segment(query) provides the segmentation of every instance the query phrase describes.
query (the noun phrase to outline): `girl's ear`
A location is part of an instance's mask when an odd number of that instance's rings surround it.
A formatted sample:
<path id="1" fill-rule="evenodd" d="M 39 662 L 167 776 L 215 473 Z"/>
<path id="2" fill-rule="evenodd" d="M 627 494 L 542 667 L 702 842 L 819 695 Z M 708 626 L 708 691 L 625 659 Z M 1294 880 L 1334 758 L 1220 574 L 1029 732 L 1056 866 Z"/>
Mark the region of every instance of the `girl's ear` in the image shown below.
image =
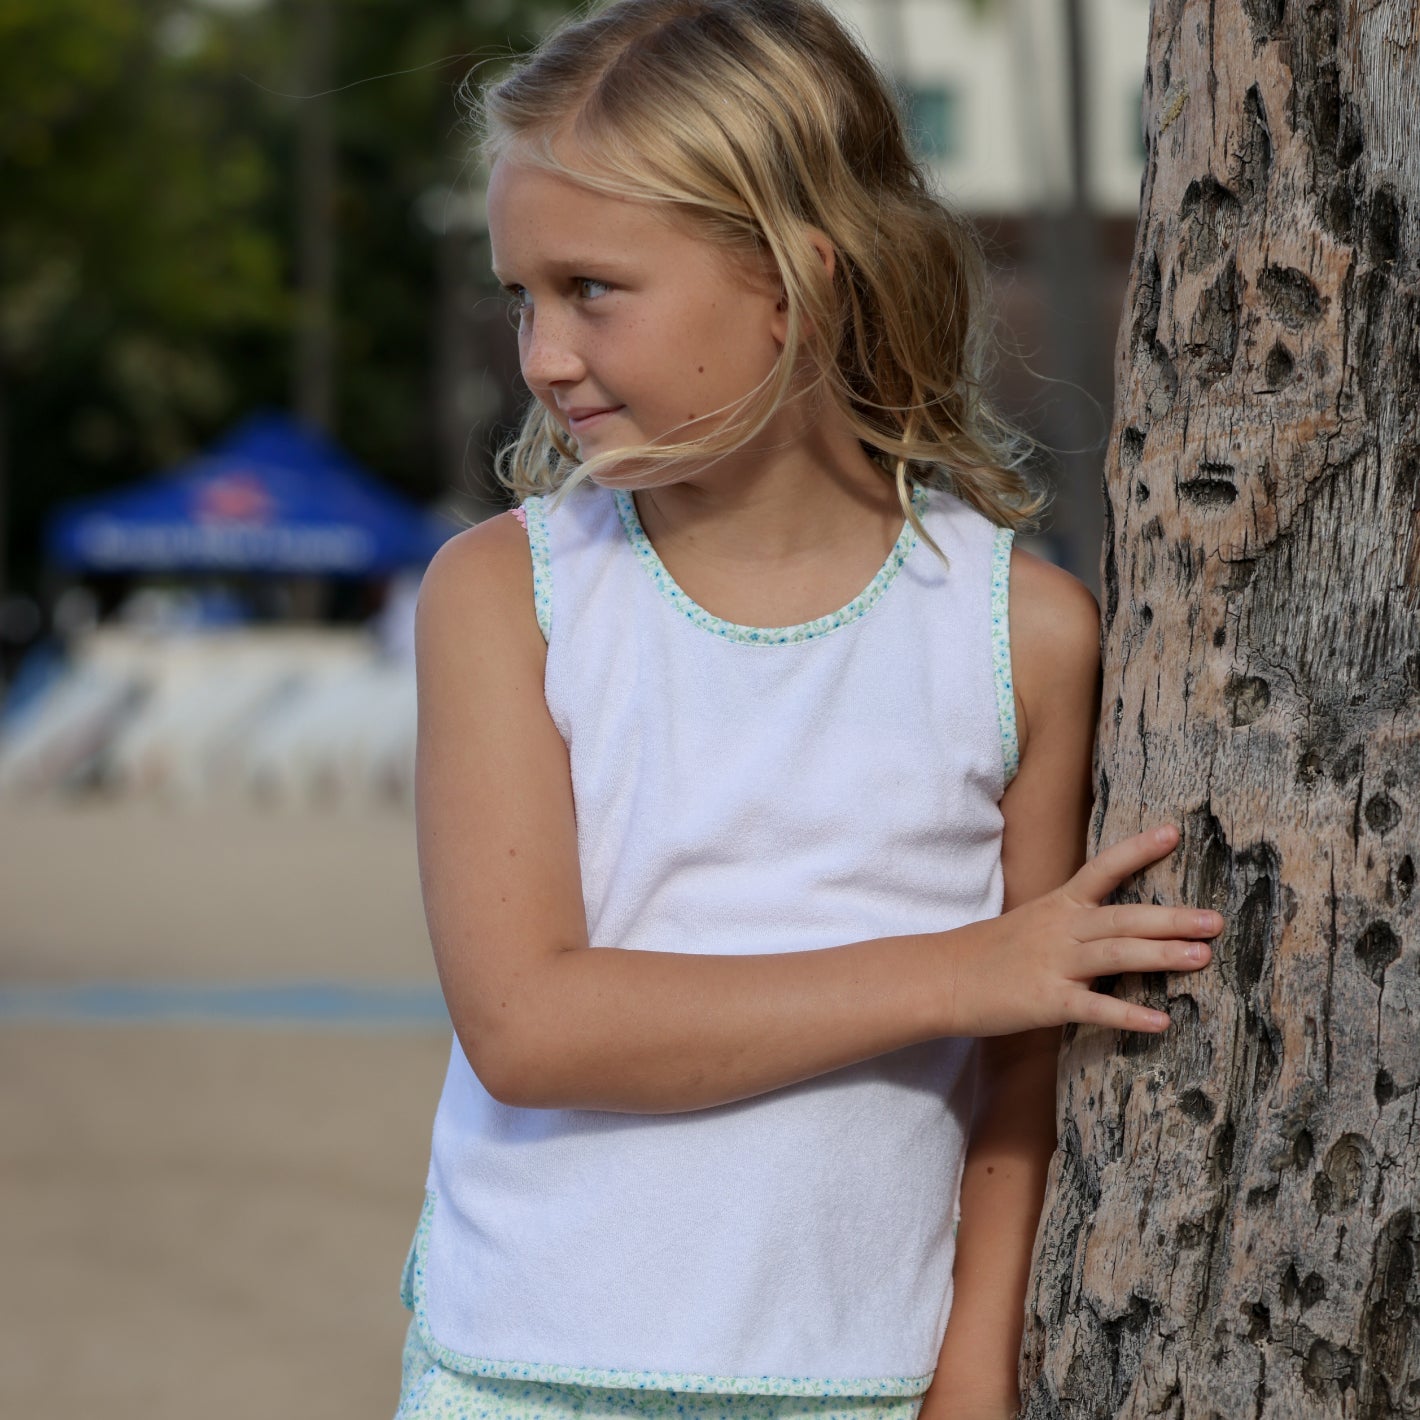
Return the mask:
<path id="1" fill-rule="evenodd" d="M 819 229 L 811 227 L 806 229 L 807 239 L 815 251 L 830 281 L 833 277 L 836 265 L 836 255 L 834 247 L 827 235 Z"/>
<path id="2" fill-rule="evenodd" d="M 817 256 L 827 277 L 831 282 L 836 266 L 836 254 L 832 243 L 826 234 L 816 227 L 805 227 L 804 232 L 805 237 Z M 773 319 L 772 332 L 774 339 L 782 346 L 787 338 L 787 320 L 788 306 L 787 293 L 781 281 Z"/>

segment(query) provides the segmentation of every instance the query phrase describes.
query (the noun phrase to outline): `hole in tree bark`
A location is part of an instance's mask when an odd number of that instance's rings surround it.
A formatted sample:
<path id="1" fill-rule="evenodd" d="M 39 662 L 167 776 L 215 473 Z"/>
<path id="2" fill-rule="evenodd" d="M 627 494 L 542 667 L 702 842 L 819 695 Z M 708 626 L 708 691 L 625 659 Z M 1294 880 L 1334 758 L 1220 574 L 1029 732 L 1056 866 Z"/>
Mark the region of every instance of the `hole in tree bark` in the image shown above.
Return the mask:
<path id="1" fill-rule="evenodd" d="M 1179 1097 L 1178 1104 L 1180 1109 L 1185 1116 L 1200 1124 L 1212 1121 L 1216 1112 L 1216 1107 L 1213 1101 L 1201 1090 L 1195 1088 L 1187 1091 Z"/>
<path id="2" fill-rule="evenodd" d="M 1217 1175 L 1221 1178 L 1231 1174 L 1233 1164 L 1236 1130 L 1232 1119 L 1227 1119 L 1219 1130 L 1215 1139 L 1215 1150 L 1213 1156 L 1213 1161 Z"/>
<path id="3" fill-rule="evenodd" d="M 1206 383 L 1212 383 L 1228 374 L 1233 366 L 1239 333 L 1240 285 L 1235 260 L 1229 259 L 1222 271 L 1201 296 L 1195 315 L 1188 345 L 1189 352 L 1199 360 L 1198 375 Z"/>
<path id="4" fill-rule="evenodd" d="M 1119 444 L 1121 466 L 1126 470 L 1133 469 L 1141 460 L 1146 438 L 1145 432 L 1137 427 L 1129 426 L 1122 431 Z"/>
<path id="5" fill-rule="evenodd" d="M 1313 1203 L 1323 1215 L 1351 1208 L 1359 1200 L 1373 1154 L 1369 1143 L 1359 1134 L 1345 1133 L 1339 1137 L 1327 1152 L 1321 1170 L 1313 1180 Z"/>
<path id="6" fill-rule="evenodd" d="M 1394 454 L 1396 488 L 1402 498 L 1413 497 L 1420 488 L 1420 448 L 1407 444 L 1399 447 Z M 1415 683 L 1420 683 L 1419 677 Z"/>
<path id="7" fill-rule="evenodd" d="M 1259 677 L 1233 675 L 1228 676 L 1224 690 L 1224 697 L 1228 706 L 1229 722 L 1234 727 L 1242 727 L 1254 722 L 1264 714 L 1270 703 L 1270 690 L 1267 682 Z"/>
<path id="8" fill-rule="evenodd" d="M 1203 805 L 1187 815 L 1184 826 L 1182 850 L 1184 860 L 1185 888 L 1183 900 L 1202 908 L 1221 910 L 1226 904 L 1229 886 L 1231 853 L 1220 823 L 1211 811 L 1211 804 L 1206 801 Z"/>
<path id="9" fill-rule="evenodd" d="M 1276 343 L 1269 351 L 1264 362 L 1264 377 L 1267 387 L 1273 390 L 1279 389 L 1290 381 L 1295 369 L 1295 360 L 1289 350 L 1280 343 Z"/>
<path id="10" fill-rule="evenodd" d="M 1339 1400 L 1342 1392 L 1353 1384 L 1356 1357 L 1349 1349 L 1318 1339 L 1313 1342 L 1306 1355 L 1301 1374 L 1304 1388 L 1314 1395 Z"/>
<path id="11" fill-rule="evenodd" d="M 1400 940 L 1388 922 L 1378 920 L 1369 924 L 1355 943 L 1356 956 L 1374 983 L 1383 986 L 1385 970 L 1402 955 Z"/>
<path id="12" fill-rule="evenodd" d="M 1258 85 L 1254 84 L 1247 90 L 1243 105 L 1243 120 L 1240 126 L 1240 146 L 1232 181 L 1245 201 L 1256 200 L 1266 187 L 1272 163 L 1273 146 L 1265 108 Z"/>
<path id="13" fill-rule="evenodd" d="M 1362 1314 L 1361 1337 L 1367 1364 L 1363 1369 L 1358 1399 L 1359 1420 L 1387 1420 L 1398 1412 L 1392 1401 L 1405 1394 L 1413 1382 L 1413 1362 L 1420 1323 L 1420 1310 L 1414 1298 L 1417 1263 L 1417 1230 L 1415 1213 L 1406 1207 L 1390 1217 L 1378 1233 Z"/>
<path id="14" fill-rule="evenodd" d="M 1188 183 L 1180 208 L 1180 243 L 1185 271 L 1197 272 L 1219 260 L 1235 246 L 1240 207 L 1237 197 L 1211 174 Z"/>
<path id="15" fill-rule="evenodd" d="M 1252 885 L 1242 903 L 1237 916 L 1236 939 L 1234 958 L 1239 987 L 1246 994 L 1253 992 L 1261 979 L 1264 961 L 1271 934 L 1273 911 L 1273 881 L 1269 875 L 1263 873 Z"/>
<path id="16" fill-rule="evenodd" d="M 1270 1035 L 1264 1026 L 1256 1034 L 1257 1047 L 1254 1071 L 1253 1090 L 1253 1098 L 1260 1098 L 1265 1094 L 1275 1076 L 1277 1065 L 1277 1054 Z"/>
<path id="17" fill-rule="evenodd" d="M 1259 294 L 1273 316 L 1289 328 L 1300 329 L 1315 323 L 1321 316 L 1323 307 L 1322 298 L 1315 285 L 1307 275 L 1298 269 L 1273 265 L 1264 267 L 1258 277 L 1257 285 Z"/>
<path id="18" fill-rule="evenodd" d="M 1243 0 L 1243 9 L 1253 30 L 1255 40 L 1270 38 L 1281 24 L 1284 7 L 1284 0 Z"/>
<path id="19" fill-rule="evenodd" d="M 1383 793 L 1372 796 L 1365 804 L 1364 815 L 1370 829 L 1383 837 L 1397 826 L 1401 817 L 1400 807 L 1393 798 Z"/>
<path id="20" fill-rule="evenodd" d="M 1347 183 L 1338 181 L 1326 189 L 1320 206 L 1322 225 L 1331 234 L 1341 240 L 1354 241 L 1355 201 Z"/>
<path id="21" fill-rule="evenodd" d="M 1233 592 L 1244 590 L 1252 583 L 1257 571 L 1257 560 L 1253 558 L 1234 558 L 1226 564 L 1223 586 L 1226 591 Z"/>
<path id="22" fill-rule="evenodd" d="M 1400 215 L 1395 193 L 1390 189 L 1382 186 L 1373 196 L 1368 213 L 1365 234 L 1366 254 L 1373 263 L 1382 264 L 1394 261 L 1400 252 Z"/>
<path id="23" fill-rule="evenodd" d="M 1235 485 L 1224 480 L 1216 479 L 1198 478 L 1180 484 L 1179 488 L 1180 496 L 1184 501 L 1203 506 L 1227 506 L 1237 499 L 1237 489 Z"/>
<path id="24" fill-rule="evenodd" d="M 1234 479 L 1235 469 L 1230 463 L 1204 462 L 1198 465 L 1198 476 L 1178 483 L 1178 491 L 1181 500 L 1201 507 L 1226 506 L 1237 500 L 1238 492 Z"/>
<path id="25" fill-rule="evenodd" d="M 1365 150 L 1365 136 L 1361 124 L 1359 114 L 1354 105 L 1348 101 L 1342 104 L 1340 134 L 1337 145 L 1337 162 L 1339 167 L 1346 168 L 1353 164 Z"/>
<path id="26" fill-rule="evenodd" d="M 1136 349 L 1156 344 L 1161 307 L 1162 279 L 1157 253 L 1150 252 L 1141 269 L 1137 292 L 1136 312 L 1132 333 L 1133 343 Z"/>

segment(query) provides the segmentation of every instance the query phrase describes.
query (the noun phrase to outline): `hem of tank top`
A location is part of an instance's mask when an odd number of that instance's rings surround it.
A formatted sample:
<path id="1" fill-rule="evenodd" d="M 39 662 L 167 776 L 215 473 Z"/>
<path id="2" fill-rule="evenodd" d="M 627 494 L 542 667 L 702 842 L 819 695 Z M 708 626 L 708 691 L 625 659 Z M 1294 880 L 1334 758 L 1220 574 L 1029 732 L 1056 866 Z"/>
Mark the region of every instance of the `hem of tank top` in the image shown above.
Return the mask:
<path id="1" fill-rule="evenodd" d="M 1004 785 L 1009 785 L 1019 767 L 1019 744 L 1011 660 L 1009 620 L 1009 572 L 1014 533 L 1011 528 L 997 527 L 994 537 L 990 594 L 990 603 L 993 674 L 1003 755 Z"/>
<path id="2" fill-rule="evenodd" d="M 614 1389 L 663 1390 L 746 1395 L 860 1398 L 913 1398 L 925 1393 L 936 1371 L 909 1377 L 838 1378 L 763 1376 L 732 1376 L 656 1371 L 642 1371 L 474 1357 L 449 1348 L 434 1337 L 428 1321 L 424 1279 L 429 1237 L 437 1202 L 437 1189 L 426 1189 L 425 1199 L 402 1273 L 399 1298 L 413 1314 L 419 1337 L 431 1357 L 446 1369 L 468 1375 Z"/>
<path id="3" fill-rule="evenodd" d="M 858 621 L 880 601 L 917 544 L 918 537 L 910 521 L 904 520 L 903 528 L 887 558 L 868 585 L 853 600 L 839 610 L 801 624 L 775 627 L 757 627 L 731 622 L 711 614 L 683 591 L 663 564 L 642 527 L 631 492 L 619 488 L 614 491 L 615 505 L 624 531 L 639 561 L 662 596 L 696 626 L 725 640 L 747 645 L 768 646 L 798 644 L 828 635 Z M 913 507 L 920 519 L 925 512 L 929 501 L 927 491 L 918 484 L 913 490 Z"/>
<path id="4" fill-rule="evenodd" d="M 513 511 L 527 532 L 532 560 L 535 616 L 544 640 L 549 642 L 552 616 L 551 579 L 550 557 L 543 499 L 534 495 Z"/>

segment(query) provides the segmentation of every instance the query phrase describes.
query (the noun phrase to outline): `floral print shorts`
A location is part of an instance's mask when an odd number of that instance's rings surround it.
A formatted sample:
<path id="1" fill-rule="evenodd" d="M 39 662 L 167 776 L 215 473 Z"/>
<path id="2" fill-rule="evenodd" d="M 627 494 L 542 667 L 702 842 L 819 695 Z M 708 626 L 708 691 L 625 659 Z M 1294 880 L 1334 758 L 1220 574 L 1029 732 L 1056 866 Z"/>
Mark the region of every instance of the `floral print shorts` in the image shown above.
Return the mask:
<path id="1" fill-rule="evenodd" d="M 400 1398 L 395 1420 L 916 1420 L 923 1397 L 853 1397 L 750 1395 L 606 1387 L 556 1382 L 538 1382 L 462 1374 L 440 1365 L 425 1348 L 415 1320 L 411 1320 L 404 1349 Z"/>

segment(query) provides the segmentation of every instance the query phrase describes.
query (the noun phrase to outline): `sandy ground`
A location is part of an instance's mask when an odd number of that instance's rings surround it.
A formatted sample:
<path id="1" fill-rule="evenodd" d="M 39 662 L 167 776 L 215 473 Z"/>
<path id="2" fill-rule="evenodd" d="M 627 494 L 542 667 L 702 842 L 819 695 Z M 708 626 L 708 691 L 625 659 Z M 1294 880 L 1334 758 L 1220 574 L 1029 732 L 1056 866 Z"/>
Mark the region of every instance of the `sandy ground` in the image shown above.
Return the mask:
<path id="1" fill-rule="evenodd" d="M 446 1028 L 273 1027 L 259 1019 L 232 1024 L 74 1024 L 0 1020 L 0 1277 L 0 1414 L 47 1420 L 292 1417 L 388 1420 L 394 1407 L 406 1314 L 397 1301 L 398 1274 L 421 1201 L 430 1123 L 449 1047 Z M 398 813 L 295 816 L 225 808 L 220 814 L 110 804 L 78 808 L 0 803 L 0 988 L 47 983 L 288 981 L 433 982 L 419 900 L 411 819 Z"/>
<path id="2" fill-rule="evenodd" d="M 90 979 L 260 979 L 333 975 L 365 981 L 395 977 L 432 979 L 432 966 L 420 902 L 412 816 L 397 809 L 293 813 L 232 806 L 208 811 L 98 801 L 75 807 L 0 799 L 0 968 L 6 982 Z"/>

